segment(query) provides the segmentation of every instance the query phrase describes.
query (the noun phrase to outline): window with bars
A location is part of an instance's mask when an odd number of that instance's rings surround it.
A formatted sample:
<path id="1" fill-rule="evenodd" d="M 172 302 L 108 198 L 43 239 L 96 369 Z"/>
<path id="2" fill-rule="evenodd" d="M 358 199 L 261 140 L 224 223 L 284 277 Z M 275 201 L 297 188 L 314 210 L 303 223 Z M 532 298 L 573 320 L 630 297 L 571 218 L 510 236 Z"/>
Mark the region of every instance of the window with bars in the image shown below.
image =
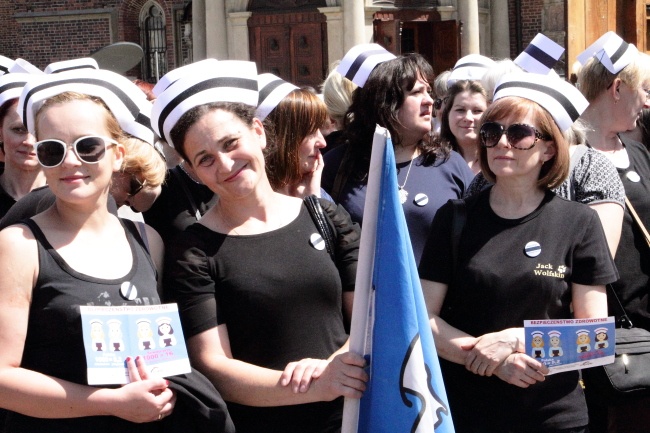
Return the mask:
<path id="1" fill-rule="evenodd" d="M 142 72 L 143 80 L 153 83 L 157 82 L 167 71 L 166 42 L 164 13 L 161 7 L 153 2 L 149 2 L 144 7 L 141 14 L 140 19 L 141 45 L 144 52 L 144 57 L 142 63 Z"/>

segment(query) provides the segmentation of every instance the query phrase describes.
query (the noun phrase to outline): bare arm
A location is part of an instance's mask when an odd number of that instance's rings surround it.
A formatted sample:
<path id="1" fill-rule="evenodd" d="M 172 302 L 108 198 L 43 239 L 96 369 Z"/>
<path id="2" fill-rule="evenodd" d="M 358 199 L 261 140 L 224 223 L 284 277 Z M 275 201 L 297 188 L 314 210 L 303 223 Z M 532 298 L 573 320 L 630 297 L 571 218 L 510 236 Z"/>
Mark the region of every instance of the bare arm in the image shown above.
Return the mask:
<path id="1" fill-rule="evenodd" d="M 596 286 L 590 286 L 572 283 L 572 301 L 574 312 L 574 317 L 582 319 L 585 318 L 603 318 L 608 316 L 606 290 L 604 285 Z"/>
<path id="2" fill-rule="evenodd" d="M 624 209 L 619 203 L 597 203 L 599 204 L 588 205 L 597 212 L 603 228 L 611 255 L 614 257 L 620 240 L 624 213 Z"/>
<path id="3" fill-rule="evenodd" d="M 0 344 L 4 348 L 0 353 L 0 407 L 34 417 L 49 418 L 66 418 L 96 415 L 112 415 L 136 422 L 144 422 L 156 420 L 160 414 L 171 411 L 169 405 L 173 400 L 173 393 L 167 387 L 165 380 L 158 378 L 135 382 L 117 389 L 102 389 L 69 382 L 20 367 L 25 343 L 32 292 L 38 273 L 38 257 L 37 246 L 30 231 L 24 226 L 12 226 L 0 232 L 0 279 Z"/>
<path id="4" fill-rule="evenodd" d="M 280 406 L 322 401 L 330 401 L 340 396 L 360 398 L 368 375 L 363 371 L 364 361 L 361 356 L 348 352 L 337 355 L 330 361 L 319 378 L 313 381 L 306 392 L 295 393 L 292 388 L 280 384 L 282 371 L 272 370 L 234 359 L 231 353 L 228 333 L 226 325 L 220 325 L 189 338 L 188 347 L 194 365 L 211 380 L 223 396 L 225 400 L 252 406 Z"/>

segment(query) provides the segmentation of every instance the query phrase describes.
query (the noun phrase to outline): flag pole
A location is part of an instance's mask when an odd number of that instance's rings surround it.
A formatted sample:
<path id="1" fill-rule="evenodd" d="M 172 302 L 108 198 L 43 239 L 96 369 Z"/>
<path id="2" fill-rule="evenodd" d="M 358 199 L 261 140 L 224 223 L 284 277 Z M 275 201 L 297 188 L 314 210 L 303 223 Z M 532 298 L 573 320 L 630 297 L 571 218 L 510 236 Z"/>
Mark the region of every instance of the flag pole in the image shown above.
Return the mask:
<path id="1" fill-rule="evenodd" d="M 356 278 L 355 283 L 355 291 L 349 343 L 349 351 L 365 356 L 369 354 L 370 337 L 367 333 L 369 321 L 373 320 L 372 313 L 372 279 L 375 250 L 378 210 L 380 199 L 380 183 L 383 161 L 383 155 L 387 140 L 388 133 L 385 128 L 377 126 L 374 134 L 365 201 Z M 357 433 L 360 400 L 356 399 L 346 398 L 344 404 L 341 433 Z"/>

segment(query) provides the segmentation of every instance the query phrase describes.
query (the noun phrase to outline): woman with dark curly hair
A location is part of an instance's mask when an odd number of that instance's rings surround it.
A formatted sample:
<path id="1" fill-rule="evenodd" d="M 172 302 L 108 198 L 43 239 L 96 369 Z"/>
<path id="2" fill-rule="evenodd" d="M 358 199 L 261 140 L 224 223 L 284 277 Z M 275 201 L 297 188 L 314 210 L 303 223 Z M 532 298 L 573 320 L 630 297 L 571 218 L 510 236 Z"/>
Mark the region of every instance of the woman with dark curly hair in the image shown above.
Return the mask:
<path id="1" fill-rule="evenodd" d="M 461 198 L 473 175 L 458 153 L 437 147 L 431 138 L 433 101 L 430 95 L 434 75 L 432 67 L 420 54 L 408 54 L 381 63 L 370 72 L 362 86 L 355 91 L 346 121 L 346 143 L 326 154 L 322 183 L 323 188 L 338 202 L 346 208 L 356 222 L 362 223 L 373 135 L 377 124 L 387 129 L 390 133 L 395 151 L 398 174 L 398 184 L 416 260 L 418 262 L 432 220 L 438 208 L 450 199 Z"/>

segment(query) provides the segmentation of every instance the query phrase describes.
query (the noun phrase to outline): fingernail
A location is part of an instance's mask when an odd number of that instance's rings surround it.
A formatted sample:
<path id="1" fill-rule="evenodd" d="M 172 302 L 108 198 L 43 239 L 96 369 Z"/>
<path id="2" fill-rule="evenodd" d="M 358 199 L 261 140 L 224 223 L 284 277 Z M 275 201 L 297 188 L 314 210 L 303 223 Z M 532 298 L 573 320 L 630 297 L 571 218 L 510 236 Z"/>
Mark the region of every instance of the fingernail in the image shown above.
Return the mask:
<path id="1" fill-rule="evenodd" d="M 126 358 L 126 362 L 128 362 L 132 360 L 130 359 L 132 358 L 128 357 Z"/>
<path id="2" fill-rule="evenodd" d="M 166 386 L 169 386 L 170 383 L 169 380 L 165 380 Z"/>
<path id="3" fill-rule="evenodd" d="M 136 356 L 135 361 L 137 363 L 139 362 L 141 358 L 139 357 L 141 356 Z"/>

